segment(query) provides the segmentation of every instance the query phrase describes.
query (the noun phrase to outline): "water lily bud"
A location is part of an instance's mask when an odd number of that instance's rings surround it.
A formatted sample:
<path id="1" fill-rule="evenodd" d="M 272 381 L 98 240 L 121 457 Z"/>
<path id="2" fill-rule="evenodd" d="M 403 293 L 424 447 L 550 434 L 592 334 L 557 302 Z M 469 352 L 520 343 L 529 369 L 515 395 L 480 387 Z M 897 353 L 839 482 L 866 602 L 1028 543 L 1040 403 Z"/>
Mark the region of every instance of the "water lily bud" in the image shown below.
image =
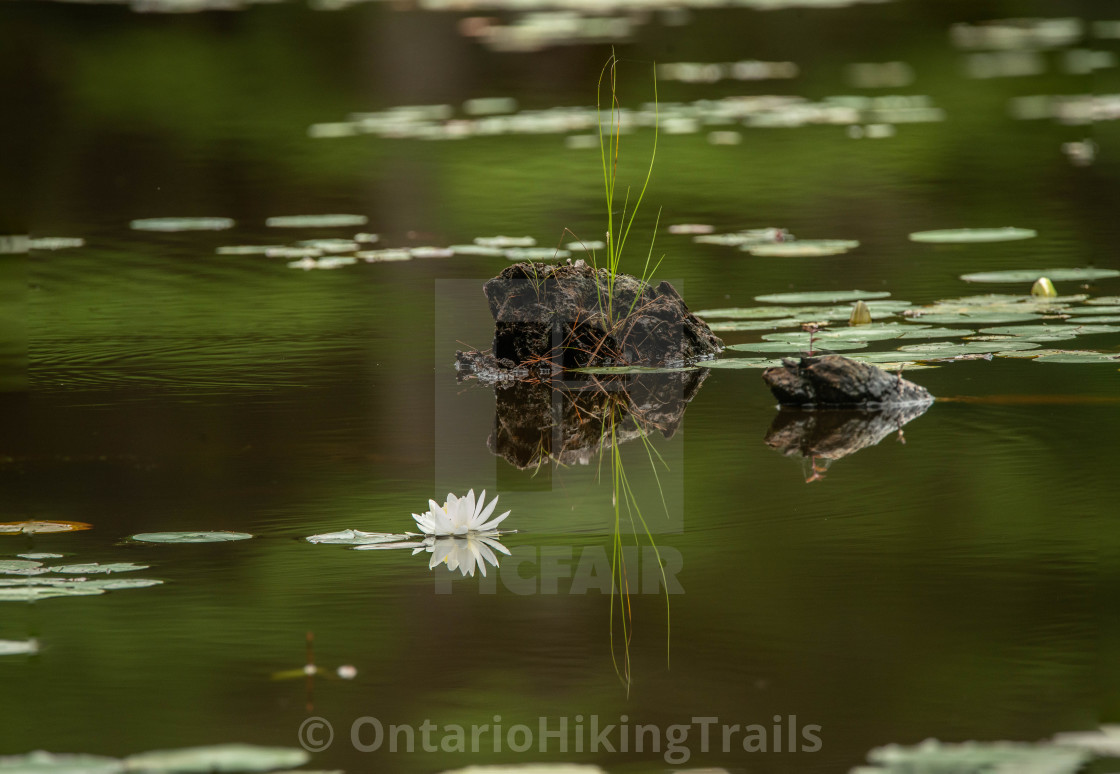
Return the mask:
<path id="1" fill-rule="evenodd" d="M 852 312 L 849 319 L 849 325 L 853 326 L 870 324 L 872 320 L 869 307 L 864 301 L 860 300 L 854 304 Z"/>
<path id="2" fill-rule="evenodd" d="M 1033 285 L 1031 291 L 1031 296 L 1042 297 L 1057 297 L 1057 291 L 1049 278 L 1045 277 L 1040 277 Z"/>

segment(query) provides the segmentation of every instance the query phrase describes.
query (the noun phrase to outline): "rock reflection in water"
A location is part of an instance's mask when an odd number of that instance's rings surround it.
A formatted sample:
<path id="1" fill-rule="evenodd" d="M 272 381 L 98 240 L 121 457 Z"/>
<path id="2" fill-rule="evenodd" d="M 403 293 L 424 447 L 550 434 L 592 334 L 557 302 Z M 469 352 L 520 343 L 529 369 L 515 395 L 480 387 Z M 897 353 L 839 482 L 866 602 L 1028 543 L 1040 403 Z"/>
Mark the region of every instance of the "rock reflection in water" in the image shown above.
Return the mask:
<path id="1" fill-rule="evenodd" d="M 496 385 L 496 411 L 494 429 L 488 440 L 488 449 L 519 469 L 535 468 L 549 462 L 561 465 L 588 464 L 597 453 L 657 431 L 670 439 L 680 426 L 685 410 L 707 376 L 706 368 L 682 372 L 634 374 L 609 378 L 593 377 L 581 381 L 547 382 L 509 382 Z"/>
<path id="2" fill-rule="evenodd" d="M 763 440 L 769 447 L 789 457 L 799 456 L 808 460 L 811 468 L 805 482 L 821 480 L 832 462 L 874 445 L 895 432 L 903 443 L 902 426 L 925 413 L 931 403 L 911 403 L 878 408 L 824 409 L 810 410 L 782 407 Z"/>

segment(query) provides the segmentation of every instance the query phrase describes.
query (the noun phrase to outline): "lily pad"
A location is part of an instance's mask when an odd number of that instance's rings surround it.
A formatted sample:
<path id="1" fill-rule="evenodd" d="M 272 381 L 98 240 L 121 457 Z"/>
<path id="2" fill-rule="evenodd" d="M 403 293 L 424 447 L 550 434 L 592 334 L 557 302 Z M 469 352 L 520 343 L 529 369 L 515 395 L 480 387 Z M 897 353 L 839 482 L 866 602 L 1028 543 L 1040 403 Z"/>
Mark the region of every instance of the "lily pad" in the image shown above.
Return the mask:
<path id="1" fill-rule="evenodd" d="M 368 221 L 368 217 L 363 215 L 341 214 L 324 214 L 320 215 L 273 216 L 266 220 L 266 226 L 277 228 L 328 228 L 365 225 Z"/>
<path id="2" fill-rule="evenodd" d="M 1060 281 L 1071 281 L 1101 279 L 1120 276 L 1120 271 L 1109 269 L 1081 268 L 1068 269 L 1009 270 L 999 271 L 981 272 L 962 275 L 960 279 L 968 282 L 991 283 L 1032 283 L 1040 277 L 1045 276 L 1055 282 Z"/>
<path id="3" fill-rule="evenodd" d="M 1103 305 L 1099 306 L 1092 306 L 1075 308 L 1068 310 L 1074 315 L 1081 316 L 1116 315 L 1120 315 L 1120 306 L 1110 306 Z"/>
<path id="4" fill-rule="evenodd" d="M 302 246 L 318 249 L 324 253 L 336 254 L 353 252 L 359 248 L 357 241 L 346 239 L 333 238 L 329 239 L 303 240 L 299 244 Z"/>
<path id="5" fill-rule="evenodd" d="M 85 245 L 85 238 L 65 237 L 37 237 L 29 240 L 28 246 L 30 250 L 47 251 L 53 251 L 81 247 Z"/>
<path id="6" fill-rule="evenodd" d="M 218 247 L 215 252 L 220 255 L 265 255 L 271 250 L 275 249 L 276 245 L 231 245 Z"/>
<path id="7" fill-rule="evenodd" d="M 921 360 L 933 358 L 946 358 L 969 354 L 996 354 L 1002 351 L 1012 351 L 1039 348 L 1039 344 L 1027 341 L 1016 340 L 1012 341 L 989 342 L 977 341 L 951 342 L 935 342 L 900 346 L 898 350 L 915 359 Z"/>
<path id="8" fill-rule="evenodd" d="M 515 261 L 540 261 L 569 258 L 571 254 L 569 250 L 541 247 L 537 248 L 512 248 L 505 250 L 504 254 L 507 259 Z"/>
<path id="9" fill-rule="evenodd" d="M 917 315 L 914 319 L 918 319 L 923 322 L 943 324 L 948 323 L 956 323 L 977 325 L 1003 323 L 1022 322 L 1041 319 L 1042 315 L 1033 312 L 1007 311 L 986 311 L 981 308 L 974 311 L 955 313 L 933 313 Z"/>
<path id="10" fill-rule="evenodd" d="M 48 568 L 51 573 L 80 575 L 97 574 L 106 574 L 122 572 L 129 572 L 149 568 L 149 565 L 143 565 L 127 562 L 106 564 L 92 563 L 57 566 Z"/>
<path id="11" fill-rule="evenodd" d="M 814 340 L 825 341 L 837 340 L 848 341 L 862 341 L 885 340 L 899 338 L 904 334 L 932 327 L 928 325 L 904 323 L 873 323 L 868 325 L 856 326 L 845 326 L 824 329 L 813 335 Z M 808 343 L 811 335 L 805 331 L 797 333 L 778 333 L 762 335 L 763 340 L 776 341 L 787 341 L 795 343 Z"/>
<path id="12" fill-rule="evenodd" d="M 240 744 L 223 745 L 148 752 L 127 757 L 124 761 L 127 770 L 157 774 L 210 774 L 214 772 L 266 772 L 301 766 L 310 760 L 310 755 L 302 749 L 292 748 L 264 747 Z"/>
<path id="13" fill-rule="evenodd" d="M 253 538 L 252 534 L 230 531 L 215 531 L 211 532 L 174 532 L 144 533 L 133 535 L 131 539 L 142 542 L 155 543 L 202 543 L 236 541 Z"/>
<path id="14" fill-rule="evenodd" d="M 47 521 L 26 521 L 23 522 L 0 523 L 0 535 L 9 534 L 31 534 L 54 533 L 87 530 L 92 528 L 91 524 L 79 522 Z"/>
<path id="15" fill-rule="evenodd" d="M 836 303 L 860 300 L 866 300 L 881 299 L 889 297 L 892 293 L 885 291 L 871 291 L 854 290 L 850 291 L 829 291 L 797 292 L 764 295 L 755 297 L 755 301 L 770 303 L 795 304 Z"/>
<path id="16" fill-rule="evenodd" d="M 783 341 L 766 341 L 744 344 L 729 345 L 726 349 L 735 351 L 758 352 L 780 352 L 792 354 L 800 351 L 801 345 Z M 845 351 L 866 348 L 869 344 L 865 341 L 829 341 L 826 348 L 833 351 Z"/>
<path id="17" fill-rule="evenodd" d="M 767 244 L 745 244 L 740 248 L 758 257 L 822 257 L 843 254 L 858 247 L 860 243 L 856 240 L 797 240 L 786 242 L 778 242 Z"/>
<path id="18" fill-rule="evenodd" d="M 1120 361 L 1120 353 L 1106 353 L 1087 351 L 1078 351 L 1045 355 L 1035 358 L 1035 362 L 1077 364 L 1100 363 L 1109 363 L 1115 365 Z"/>
<path id="19" fill-rule="evenodd" d="M 1083 325 L 1065 323 L 1052 325 L 1029 325 L 983 328 L 979 333 L 999 335 L 1009 335 L 1027 339 L 1040 340 L 1058 340 L 1072 338 L 1076 336 L 1120 332 L 1119 326 L 1087 324 Z"/>
<path id="20" fill-rule="evenodd" d="M 968 228 L 935 230 L 915 232 L 908 235 L 911 241 L 927 243 L 948 243 L 952 244 L 996 242 L 1020 240 L 1036 237 L 1038 233 L 1034 230 L 1010 227 L 1001 228 L 984 228 L 974 229 Z"/>
<path id="21" fill-rule="evenodd" d="M 478 237 L 473 240 L 477 245 L 503 249 L 521 247 L 532 247 L 536 245 L 536 239 L 530 236 L 518 237 L 514 237 L 501 235 L 492 237 Z"/>
<path id="22" fill-rule="evenodd" d="M 397 249 L 379 249 L 375 250 L 361 251 L 356 253 L 356 257 L 368 263 L 407 261 L 414 259 L 412 253 L 407 250 Z"/>
<path id="23" fill-rule="evenodd" d="M 409 534 L 400 534 L 369 532 L 348 529 L 335 532 L 318 534 L 307 537 L 306 541 L 312 543 L 346 545 L 369 545 L 373 544 L 395 542 L 408 539 Z"/>
<path id="24" fill-rule="evenodd" d="M 25 655 L 37 653 L 39 648 L 38 641 L 33 639 L 22 641 L 0 640 L 0 656 L 13 655 Z M 1 762 L 0 764 L 0 771 L 4 770 Z"/>
<path id="25" fill-rule="evenodd" d="M 456 255 L 464 255 L 488 257 L 504 257 L 504 251 L 502 248 L 471 244 L 465 245 L 453 245 L 448 248 Z"/>
<path id="26" fill-rule="evenodd" d="M 204 217 L 205 218 L 156 218 L 132 220 L 129 227 L 134 230 L 165 232 L 226 230 L 233 227 L 235 223 L 233 219 Z"/>
<path id="27" fill-rule="evenodd" d="M 1086 305 L 1120 306 L 1120 296 L 1106 296 L 1104 297 L 1097 297 L 1085 300 Z"/>
<path id="28" fill-rule="evenodd" d="M 40 574 L 46 572 L 41 563 L 37 561 L 16 559 L 17 560 L 0 560 L 0 574 L 7 575 L 23 575 Z"/>
<path id="29" fill-rule="evenodd" d="M 784 318 L 780 319 L 756 320 L 740 320 L 718 321 L 709 323 L 710 330 L 721 332 L 764 330 L 771 330 L 781 328 L 796 327 L 802 324 L 802 318 Z"/>
<path id="30" fill-rule="evenodd" d="M 36 751 L 24 755 L 8 756 L 0 756 L 0 773 L 7 774 L 119 774 L 125 770 L 123 762 L 114 758 L 83 754 L 56 754 L 43 751 Z"/>
<path id="31" fill-rule="evenodd" d="M 709 368 L 732 369 L 763 369 L 782 365 L 781 359 L 756 358 L 724 358 L 719 360 L 705 361 L 704 367 Z"/>
<path id="32" fill-rule="evenodd" d="M 975 774 L 1003 772 L 1021 774 L 1074 774 L 1093 756 L 1087 751 L 1046 744 L 1034 744 L 1014 742 L 998 742 L 988 743 L 968 742 L 951 744 L 928 740 L 916 746 L 889 745 L 872 750 L 868 755 L 868 760 L 875 765 L 851 769 L 851 774 Z"/>
<path id="33" fill-rule="evenodd" d="M 27 553 L 17 554 L 18 557 L 23 559 L 36 560 L 62 558 L 65 555 L 56 553 L 49 553 L 42 552 L 38 553 Z"/>

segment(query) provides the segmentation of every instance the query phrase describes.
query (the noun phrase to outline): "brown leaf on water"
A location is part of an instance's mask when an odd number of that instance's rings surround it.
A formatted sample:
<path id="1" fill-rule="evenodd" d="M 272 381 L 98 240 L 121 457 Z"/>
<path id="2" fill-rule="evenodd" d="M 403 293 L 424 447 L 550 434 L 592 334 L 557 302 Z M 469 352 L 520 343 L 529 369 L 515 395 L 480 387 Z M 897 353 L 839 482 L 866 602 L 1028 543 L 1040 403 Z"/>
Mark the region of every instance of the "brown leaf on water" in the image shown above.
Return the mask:
<path id="1" fill-rule="evenodd" d="M 0 535 L 15 534 L 32 534 L 65 532 L 87 530 L 92 528 L 91 524 L 81 522 L 47 521 L 34 520 L 19 522 L 0 523 Z"/>

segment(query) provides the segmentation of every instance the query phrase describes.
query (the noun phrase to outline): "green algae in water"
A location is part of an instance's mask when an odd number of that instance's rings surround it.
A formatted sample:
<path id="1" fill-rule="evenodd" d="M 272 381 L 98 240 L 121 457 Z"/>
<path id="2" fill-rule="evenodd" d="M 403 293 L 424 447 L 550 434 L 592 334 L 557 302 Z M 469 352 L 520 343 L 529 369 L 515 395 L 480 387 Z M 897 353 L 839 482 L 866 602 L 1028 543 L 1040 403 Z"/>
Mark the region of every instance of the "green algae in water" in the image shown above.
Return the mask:
<path id="1" fill-rule="evenodd" d="M 223 542 L 244 540 L 252 538 L 252 534 L 229 531 L 196 532 L 180 532 L 139 533 L 130 538 L 135 541 L 151 543 L 198 543 Z"/>
<path id="2" fill-rule="evenodd" d="M 865 301 L 888 298 L 892 293 L 885 291 L 872 291 L 852 290 L 850 291 L 824 291 L 796 292 L 764 295 L 755 297 L 755 301 L 770 303 L 792 304 L 837 303 L 861 300 Z"/>
<path id="3" fill-rule="evenodd" d="M 954 244 L 1000 242 L 1020 240 L 1034 238 L 1037 234 L 1036 230 L 1010 227 L 1001 228 L 969 228 L 934 230 L 916 232 L 909 234 L 909 239 L 916 242 Z"/>
<path id="4" fill-rule="evenodd" d="M 982 272 L 961 275 L 960 279 L 967 282 L 990 283 L 1031 283 L 1044 276 L 1055 282 L 1062 281 L 1079 281 L 1110 278 L 1120 276 L 1120 271 L 1109 269 L 1087 268 L 1024 270 L 1010 270 Z M 1038 299 L 1042 301 L 1052 301 L 1056 299 Z"/>

